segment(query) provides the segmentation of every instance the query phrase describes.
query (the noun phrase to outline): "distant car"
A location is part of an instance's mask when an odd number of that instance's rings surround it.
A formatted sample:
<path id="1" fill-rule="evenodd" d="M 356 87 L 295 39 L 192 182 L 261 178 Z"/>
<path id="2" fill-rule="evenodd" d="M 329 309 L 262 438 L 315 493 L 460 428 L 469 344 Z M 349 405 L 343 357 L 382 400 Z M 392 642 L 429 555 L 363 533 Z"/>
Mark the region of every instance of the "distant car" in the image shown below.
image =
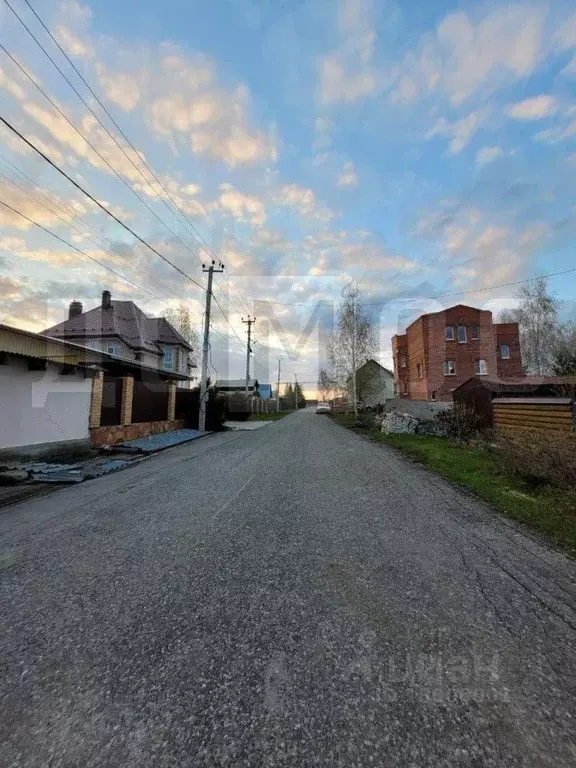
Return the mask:
<path id="1" fill-rule="evenodd" d="M 331 411 L 331 407 L 329 403 L 323 402 L 319 402 L 316 407 L 316 413 L 319 414 L 325 414 L 330 412 Z"/>

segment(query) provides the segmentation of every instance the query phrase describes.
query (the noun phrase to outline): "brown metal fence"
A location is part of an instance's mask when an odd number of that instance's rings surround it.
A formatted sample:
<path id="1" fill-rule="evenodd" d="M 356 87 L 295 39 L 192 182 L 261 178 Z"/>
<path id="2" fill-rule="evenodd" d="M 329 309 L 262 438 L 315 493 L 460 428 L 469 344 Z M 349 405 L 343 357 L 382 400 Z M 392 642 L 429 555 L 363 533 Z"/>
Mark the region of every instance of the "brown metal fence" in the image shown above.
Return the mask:
<path id="1" fill-rule="evenodd" d="M 159 421 L 165 421 L 168 417 L 168 383 L 159 380 L 149 381 L 141 381 L 135 380 L 134 384 L 132 406 L 132 423 L 137 423 Z"/>
<path id="2" fill-rule="evenodd" d="M 122 391 L 123 384 L 122 378 L 113 376 L 104 376 L 100 426 L 114 426 L 121 424 L 121 413 Z"/>

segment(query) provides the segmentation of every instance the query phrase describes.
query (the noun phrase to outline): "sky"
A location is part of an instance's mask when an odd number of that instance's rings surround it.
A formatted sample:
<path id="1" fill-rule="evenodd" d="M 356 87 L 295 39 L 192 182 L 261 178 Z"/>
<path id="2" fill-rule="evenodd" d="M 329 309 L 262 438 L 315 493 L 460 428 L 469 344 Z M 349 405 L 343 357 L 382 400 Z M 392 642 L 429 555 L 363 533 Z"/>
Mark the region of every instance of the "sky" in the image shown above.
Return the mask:
<path id="1" fill-rule="evenodd" d="M 390 338 L 419 314 L 463 302 L 495 311 L 513 304 L 518 280 L 572 269 L 576 197 L 576 15 L 568 2 L 531 3 L 338 0 L 182 0 L 96 1 L 0 0 L 0 115 L 164 257 L 158 256 L 110 218 L 7 128 L 0 128 L 0 199 L 19 213 L 0 205 L 0 322 L 39 331 L 63 319 L 73 298 L 95 307 L 104 288 L 117 299 L 131 299 L 153 316 L 184 300 L 197 328 L 201 328 L 206 277 L 201 264 L 221 259 L 226 269 L 215 277 L 210 367 L 213 377 L 242 377 L 245 363 L 245 317 L 256 315 L 253 373 L 262 382 L 276 381 L 277 357 L 282 357 L 282 381 L 297 375 L 311 393 L 323 358 L 322 339 L 340 299 L 354 284 L 379 330 L 378 360 L 391 366 Z M 576 290 L 575 272 L 550 278 L 559 298 L 570 302 Z M 42 26 L 33 8 L 102 103 L 96 100 Z"/>

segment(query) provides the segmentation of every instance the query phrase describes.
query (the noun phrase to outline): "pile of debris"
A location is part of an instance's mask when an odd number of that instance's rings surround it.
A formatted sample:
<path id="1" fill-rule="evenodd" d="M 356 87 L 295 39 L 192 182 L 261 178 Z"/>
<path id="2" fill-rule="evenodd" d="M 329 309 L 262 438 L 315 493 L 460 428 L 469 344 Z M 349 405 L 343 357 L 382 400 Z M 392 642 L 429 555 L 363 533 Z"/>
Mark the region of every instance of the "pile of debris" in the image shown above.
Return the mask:
<path id="1" fill-rule="evenodd" d="M 438 436 L 441 437 L 446 435 L 446 429 L 441 420 L 437 418 L 429 419 L 420 418 L 408 413 L 391 412 L 378 417 L 376 422 L 380 427 L 381 432 L 388 434 L 414 434 Z"/>
<path id="2" fill-rule="evenodd" d="M 44 483 L 77 483 L 113 472 L 128 466 L 130 459 L 122 459 L 112 460 L 98 459 L 74 464 L 64 464 L 40 462 L 33 462 L 4 466 L 0 466 L 0 485 L 14 485 L 27 482 Z"/>

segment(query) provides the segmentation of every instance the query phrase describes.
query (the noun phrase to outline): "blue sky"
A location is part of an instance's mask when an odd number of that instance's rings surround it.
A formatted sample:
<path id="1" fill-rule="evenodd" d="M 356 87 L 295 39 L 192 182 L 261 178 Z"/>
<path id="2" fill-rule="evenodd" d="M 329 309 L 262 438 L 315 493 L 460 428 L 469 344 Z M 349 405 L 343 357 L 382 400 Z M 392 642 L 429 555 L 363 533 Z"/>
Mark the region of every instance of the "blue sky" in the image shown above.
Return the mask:
<path id="1" fill-rule="evenodd" d="M 337 299 L 350 279 L 358 282 L 365 302 L 375 308 L 381 327 L 381 361 L 390 363 L 389 337 L 412 315 L 462 300 L 496 310 L 512 302 L 515 287 L 486 288 L 573 266 L 576 159 L 576 16 L 565 2 L 489 3 L 244 0 L 138 2 L 49 2 L 29 0 L 195 228 L 167 210 L 141 164 L 46 35 L 23 0 L 9 0 L 127 153 L 122 153 L 41 52 L 2 0 L 0 7 L 0 40 L 78 129 L 67 124 L 4 52 L 0 52 L 0 113 L 189 275 L 202 283 L 201 261 L 212 255 L 198 246 L 198 234 L 228 266 L 215 292 L 240 340 L 217 309 L 212 362 L 222 376 L 242 374 L 242 318 L 260 298 L 278 302 L 269 308 L 284 329 L 284 342 L 294 346 L 319 299 Z M 123 275 L 130 285 L 4 209 L 0 209 L 0 317 L 6 322 L 38 330 L 61 318 L 70 299 L 81 298 L 89 306 L 106 286 L 118 297 L 131 298 L 153 314 L 184 298 L 200 325 L 202 291 L 141 246 L 5 131 L 1 133 L 0 198 Z M 271 378 L 276 354 L 285 356 L 287 371 L 315 380 L 318 351 L 314 333 L 295 361 L 270 324 L 262 320 L 256 354 L 261 379 Z M 571 273 L 550 281 L 561 299 L 572 299 L 576 278 Z M 65 221 L 54 215 L 54 200 L 39 197 L 39 187 L 58 198 Z M 121 176 L 123 184 L 103 162 L 103 156 Z M 94 155 L 82 137 L 88 138 L 101 155 Z M 139 201 L 134 192 L 141 195 L 158 219 Z M 68 224 L 70 206 L 79 218 Z"/>

